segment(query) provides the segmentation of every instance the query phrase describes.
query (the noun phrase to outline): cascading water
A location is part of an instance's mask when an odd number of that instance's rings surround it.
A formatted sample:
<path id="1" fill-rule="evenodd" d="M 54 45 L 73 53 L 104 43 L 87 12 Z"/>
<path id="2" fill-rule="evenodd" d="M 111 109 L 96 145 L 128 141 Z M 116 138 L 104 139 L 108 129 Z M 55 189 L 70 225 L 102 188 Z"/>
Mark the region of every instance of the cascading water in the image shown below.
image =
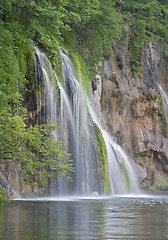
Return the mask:
<path id="1" fill-rule="evenodd" d="M 99 154 L 97 139 L 95 132 L 95 127 L 97 127 L 101 133 L 106 145 L 111 189 L 112 194 L 121 194 L 131 192 L 138 192 L 136 181 L 132 168 L 127 157 L 119 145 L 115 143 L 110 135 L 103 129 L 96 116 L 92 108 L 81 82 L 78 82 L 74 73 L 73 65 L 68 55 L 64 50 L 60 49 L 62 65 L 63 85 L 59 82 L 57 75 L 52 70 L 49 62 L 46 56 L 37 49 L 35 50 L 39 60 L 45 85 L 44 96 L 45 96 L 44 105 L 46 116 L 45 120 L 57 122 L 57 118 L 61 121 L 62 125 L 57 132 L 57 139 L 62 141 L 67 145 L 67 149 L 71 154 L 71 159 L 73 159 L 75 170 L 71 175 L 73 180 L 72 182 L 68 182 L 63 178 L 58 179 L 55 189 L 57 194 L 61 195 L 70 194 L 74 194 L 85 195 L 102 193 L 101 175 L 98 169 L 98 162 Z M 60 94 L 60 107 L 57 107 L 56 100 L 56 93 L 55 88 L 51 79 L 55 74 L 55 80 L 57 81 Z"/>
<path id="2" fill-rule="evenodd" d="M 39 64 L 36 57 L 35 58 L 35 71 L 36 75 L 37 95 L 37 109 L 37 113 L 40 111 L 40 114 L 37 114 L 37 118 L 38 124 L 40 124 L 44 122 L 49 122 L 51 121 L 56 122 L 57 120 L 57 114 L 56 95 L 56 89 L 54 85 L 55 77 L 50 63 L 48 59 L 45 54 L 40 52 L 38 48 L 36 48 L 35 51 L 39 61 Z M 42 100 L 41 92 L 39 90 L 40 80 L 42 74 L 44 81 L 44 96 Z"/>
<path id="3" fill-rule="evenodd" d="M 58 81 L 60 91 L 61 101 L 61 107 L 60 120 L 63 124 L 60 130 L 62 132 L 61 137 L 64 134 L 68 134 L 68 146 L 69 152 L 72 154 L 72 158 L 74 162 L 75 170 L 72 183 L 68 183 L 64 180 L 58 180 L 58 187 L 59 193 L 67 194 L 67 189 L 71 189 L 71 193 L 82 194 L 90 194 L 94 192 L 100 192 L 99 181 L 99 174 L 97 173 L 96 162 L 96 154 L 94 144 L 91 138 L 91 133 L 92 131 L 89 122 L 85 97 L 82 85 L 77 81 L 74 75 L 73 67 L 72 63 L 67 55 L 61 50 L 60 51 L 62 64 L 63 78 L 63 88 Z M 64 139 L 60 139 L 64 142 L 66 138 Z"/>
<path id="4" fill-rule="evenodd" d="M 38 58 L 41 68 L 44 81 L 44 100 L 38 100 L 43 107 L 43 111 L 40 113 L 44 115 L 38 119 L 45 119 L 45 123 L 51 121 L 56 122 L 58 118 L 62 124 L 60 128 L 57 133 L 57 139 L 63 142 L 67 145 L 67 149 L 70 154 L 71 152 L 71 157 L 73 160 L 75 171 L 72 175 L 73 182 L 67 182 L 66 178 L 59 178 L 55 187 L 57 194 L 61 195 L 68 194 L 81 194 L 83 195 L 100 192 L 100 185 L 99 174 L 97 173 L 95 151 L 94 144 L 91 138 L 91 130 L 89 124 L 88 115 L 86 106 L 84 93 L 81 86 L 74 76 L 73 71 L 73 67 L 71 62 L 67 55 L 61 52 L 62 65 L 63 73 L 63 88 L 55 73 L 51 70 L 51 66 L 46 56 L 37 49 L 36 50 L 36 54 Z M 53 79 L 53 73 L 55 80 L 57 80 L 60 93 L 60 108 L 57 109 L 56 105 L 56 93 L 54 85 L 51 79 L 51 75 Z M 54 192 L 52 188 L 52 193 Z"/>
<path id="5" fill-rule="evenodd" d="M 104 139 L 107 151 L 107 155 L 109 171 L 109 175 L 111 188 L 111 193 L 114 194 L 119 194 L 128 193 L 130 192 L 137 193 L 139 192 L 139 188 L 137 184 L 137 181 L 130 163 L 126 155 L 123 151 L 121 147 L 113 141 L 112 136 L 104 129 L 103 129 L 92 108 L 89 102 L 89 100 L 87 100 L 88 104 L 89 112 L 91 116 L 94 123 L 96 124 L 100 131 Z"/>
<path id="6" fill-rule="evenodd" d="M 162 101 L 164 112 L 165 119 L 166 121 L 167 126 L 168 124 L 168 97 L 165 93 L 160 85 L 158 83 L 158 87 L 161 95 Z"/>

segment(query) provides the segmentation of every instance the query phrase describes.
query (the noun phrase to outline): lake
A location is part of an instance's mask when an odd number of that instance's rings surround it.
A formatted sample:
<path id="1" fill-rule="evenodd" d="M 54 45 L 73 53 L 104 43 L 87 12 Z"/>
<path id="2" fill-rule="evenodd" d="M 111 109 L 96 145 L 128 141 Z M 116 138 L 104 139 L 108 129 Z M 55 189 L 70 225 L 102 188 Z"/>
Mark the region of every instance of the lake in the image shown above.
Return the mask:
<path id="1" fill-rule="evenodd" d="M 168 196 L 147 196 L 142 195 L 137 197 L 133 196 L 100 197 L 96 196 L 90 197 L 71 197 L 36 199 L 28 199 L 17 200 L 8 205 L 0 208 L 0 239 L 3 240 L 64 240 L 80 240 L 93 239 L 98 240 L 121 239 L 136 239 L 140 240 L 145 239 L 159 240 L 164 239 L 168 239 Z"/>

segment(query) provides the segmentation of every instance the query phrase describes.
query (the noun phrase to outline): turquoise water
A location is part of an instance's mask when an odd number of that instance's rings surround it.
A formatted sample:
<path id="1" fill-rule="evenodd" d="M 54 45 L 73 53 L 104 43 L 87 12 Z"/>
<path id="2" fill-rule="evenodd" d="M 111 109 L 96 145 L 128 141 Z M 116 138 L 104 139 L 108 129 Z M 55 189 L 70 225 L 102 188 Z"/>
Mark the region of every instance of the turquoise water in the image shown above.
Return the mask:
<path id="1" fill-rule="evenodd" d="M 168 239 L 168 196 L 142 196 L 138 197 L 130 196 L 121 197 L 92 197 L 82 198 L 78 197 L 64 198 L 37 199 L 16 201 L 11 204 L 0 209 L 0 239 L 5 240 L 32 240 L 37 239 L 42 240 L 46 239 L 51 240 L 80 240 L 93 239 L 97 240 L 118 239 L 136 239 L 140 240 L 145 239 Z"/>

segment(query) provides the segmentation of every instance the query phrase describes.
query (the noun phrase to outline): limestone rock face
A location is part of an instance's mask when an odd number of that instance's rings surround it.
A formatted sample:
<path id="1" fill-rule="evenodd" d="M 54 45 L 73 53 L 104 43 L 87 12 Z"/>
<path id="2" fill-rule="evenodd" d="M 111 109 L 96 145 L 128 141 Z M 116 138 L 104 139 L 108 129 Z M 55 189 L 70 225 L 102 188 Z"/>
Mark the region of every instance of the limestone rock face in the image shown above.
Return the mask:
<path id="1" fill-rule="evenodd" d="M 3 164 L 0 165 L 0 187 L 4 189 L 4 193 L 6 198 L 16 199 L 24 196 L 32 196 L 36 194 L 40 195 L 41 194 L 43 193 L 43 190 L 38 188 L 38 187 L 27 184 L 24 178 L 24 171 L 19 165 L 12 161 L 9 160 Z"/>
<path id="2" fill-rule="evenodd" d="M 114 54 L 109 60 L 104 63 L 103 74 L 101 80 L 102 89 L 101 94 L 101 112 L 109 130 L 113 136 L 116 136 L 117 141 L 123 148 L 127 154 L 139 167 L 139 173 L 141 185 L 144 187 L 159 183 L 159 176 L 162 175 L 168 183 L 167 171 L 168 173 L 168 140 L 164 135 L 164 130 L 163 112 L 160 94 L 158 87 L 160 83 L 168 94 L 168 84 L 166 83 L 168 74 L 168 61 L 159 50 L 159 46 L 154 46 L 151 44 L 147 44 L 142 51 L 142 76 L 132 76 L 130 69 L 129 52 L 126 44 L 117 43 L 113 48 Z"/>

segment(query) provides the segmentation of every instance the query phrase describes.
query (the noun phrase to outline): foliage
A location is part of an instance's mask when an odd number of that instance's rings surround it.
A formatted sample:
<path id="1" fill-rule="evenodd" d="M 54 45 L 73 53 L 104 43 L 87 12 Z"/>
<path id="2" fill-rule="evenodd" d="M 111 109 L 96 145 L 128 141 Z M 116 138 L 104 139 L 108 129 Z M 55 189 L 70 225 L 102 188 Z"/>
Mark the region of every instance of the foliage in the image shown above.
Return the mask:
<path id="1" fill-rule="evenodd" d="M 1 78 L 0 85 L 0 108 L 9 106 L 10 102 L 12 107 L 18 103 L 18 99 L 22 97 L 21 96 L 17 90 L 17 82 L 20 74 L 18 68 L 16 59 L 11 44 L 12 42 L 10 38 L 11 37 L 9 31 L 4 31 L 3 33 L 3 28 L 1 28 L 0 37 L 1 60 L 0 63 L 0 80 Z M 4 34 L 4 37 L 1 35 Z M 4 39 L 8 39 L 7 41 Z"/>
<path id="2" fill-rule="evenodd" d="M 58 43 L 61 38 L 61 31 L 70 31 L 70 24 L 78 22 L 82 22 L 86 23 L 91 17 L 99 12 L 99 0 L 93 0 L 90 1 L 86 0 L 75 0 L 71 1 L 67 0 L 48 0 L 50 1 L 42 0 L 12 0 L 4 1 L 0 0 L 0 6 L 1 20 L 5 25 L 5 27 L 11 31 L 16 37 L 15 45 L 22 44 L 23 36 L 32 41 L 36 42 L 47 50 L 49 56 L 55 61 L 57 61 L 59 44 Z M 17 38 L 20 34 L 21 38 Z"/>
<path id="3" fill-rule="evenodd" d="M 25 179 L 30 183 L 37 184 L 42 187 L 46 186 L 48 178 L 52 177 L 52 172 L 54 171 L 56 177 L 60 175 L 65 175 L 66 172 L 73 170 L 71 162 L 69 159 L 69 154 L 65 151 L 61 142 L 53 140 L 50 136 L 51 132 L 56 130 L 57 126 L 53 124 L 48 125 L 34 126 L 27 127 L 22 116 L 14 115 L 1 110 L 0 117 L 0 136 L 1 140 L 0 145 L 0 162 L 3 163 L 9 159 L 21 165 L 25 172 Z"/>
<path id="4" fill-rule="evenodd" d="M 24 45 L 25 41 L 29 41 L 30 45 L 36 43 L 40 46 L 46 49 L 48 56 L 55 62 L 59 62 L 59 48 L 60 41 L 67 41 L 67 36 L 75 34 L 77 41 L 75 48 L 83 53 L 83 48 L 87 50 L 87 54 L 83 55 L 86 59 L 87 63 L 92 70 L 96 71 L 94 66 L 97 62 L 106 58 L 112 53 L 111 43 L 119 39 L 123 36 L 123 30 L 126 24 L 130 30 L 129 40 L 129 47 L 131 54 L 131 60 L 132 70 L 140 73 L 141 64 L 140 63 L 140 50 L 143 43 L 159 39 L 163 41 L 164 50 L 168 55 L 168 8 L 165 0 L 143 0 L 139 2 L 135 0 L 118 1 L 110 0 L 75 0 L 71 1 L 67 0 L 34 0 L 27 1 L 25 0 L 8 0 L 4 1 L 0 0 L 1 4 L 0 3 L 1 22 L 5 29 L 7 29 L 13 38 L 13 47 L 17 48 Z"/>
<path id="5" fill-rule="evenodd" d="M 4 193 L 4 191 L 1 187 L 0 190 L 0 206 L 4 206 L 2 205 L 9 203 L 10 201 L 9 200 L 5 198 Z"/>
<path id="6" fill-rule="evenodd" d="M 163 42 L 164 50 L 168 54 L 168 20 L 168 8 L 165 0 L 143 0 L 139 2 L 135 0 L 128 0 L 124 1 L 120 0 L 116 1 L 112 0 L 75 0 L 71 1 L 67 0 L 48 0 L 50 1 L 42 0 L 31 1 L 21 0 L 9 0 L 3 1 L 1 0 L 0 8 L 1 16 L 1 22 L 14 38 L 13 46 L 18 47 L 24 45 L 25 39 L 29 39 L 30 42 L 36 42 L 47 50 L 48 56 L 54 61 L 58 62 L 59 51 L 58 49 L 60 40 L 66 41 L 67 36 L 75 34 L 78 42 L 78 49 L 86 48 L 89 54 L 85 57 L 91 69 L 98 60 L 102 60 L 112 53 L 111 43 L 121 38 L 125 24 L 128 26 L 131 32 L 129 46 L 131 53 L 131 61 L 132 69 L 137 71 L 141 68 L 140 59 L 140 49 L 143 42 L 153 41 L 160 38 Z"/>
<path id="7" fill-rule="evenodd" d="M 103 61 L 112 54 L 112 43 L 121 38 L 123 26 L 122 23 L 122 17 L 120 13 L 115 10 L 114 5 L 114 0 L 99 0 L 100 6 L 100 11 L 96 14 L 89 20 L 87 24 L 80 22 L 75 23 L 72 27 L 72 31 L 75 35 L 78 41 L 78 46 L 77 50 L 82 54 L 85 59 L 87 64 L 93 73 L 91 77 L 93 79 L 95 74 L 97 70 L 96 68 L 98 61 Z M 66 36 L 65 39 L 66 41 Z"/>
<path id="8" fill-rule="evenodd" d="M 140 73 L 141 69 L 140 56 L 140 51 L 141 47 L 144 42 L 152 42 L 159 39 L 163 42 L 164 53 L 168 54 L 168 10 L 168 6 L 165 0 L 144 0 L 138 1 L 134 0 L 130 0 L 122 1 L 124 0 L 119 0 L 115 2 L 115 6 L 122 15 L 125 23 L 129 26 L 130 32 L 130 41 L 129 46 L 131 54 L 131 62 L 132 70 Z"/>
<path id="9" fill-rule="evenodd" d="M 26 181 L 32 184 L 37 184 L 42 187 L 46 186 L 49 177 L 53 177 L 53 171 L 55 176 L 64 175 L 68 171 L 73 170 L 69 154 L 65 151 L 62 143 L 54 140 L 50 137 L 50 133 L 57 127 L 53 125 L 47 126 L 43 125 L 39 126 L 27 126 L 25 115 L 26 109 L 20 106 L 23 104 L 23 96 L 27 103 L 27 107 L 29 107 L 29 103 L 32 97 L 33 91 L 32 87 L 35 80 L 34 65 L 34 55 L 32 47 L 36 41 L 47 49 L 52 49 L 47 52 L 57 57 L 56 49 L 58 49 L 58 42 L 54 39 L 60 35 L 59 28 L 63 28 L 63 22 L 60 12 L 61 10 L 57 0 L 53 8 L 54 1 L 11 1 L 1 1 L 0 8 L 1 17 L 0 22 L 0 48 L 1 52 L 0 71 L 0 106 L 1 110 L 0 115 L 0 135 L 1 139 L 0 146 L 0 162 L 1 164 L 8 160 L 14 161 L 24 169 Z M 63 5 L 65 5 L 65 1 L 60 1 Z M 54 25 L 49 24 L 50 20 Z"/>
<path id="10" fill-rule="evenodd" d="M 99 0 L 99 11 L 91 17 L 87 23 L 80 21 L 74 22 L 70 24 L 72 32 L 67 34 L 65 31 L 61 32 L 64 40 L 69 40 L 66 35 L 76 36 L 77 42 L 74 47 L 83 55 L 88 65 L 95 75 L 96 70 L 95 66 L 99 60 L 103 61 L 112 54 L 112 43 L 120 39 L 124 39 L 125 31 L 129 32 L 128 37 L 129 42 L 128 46 L 130 51 L 130 60 L 132 72 L 136 72 L 141 75 L 141 49 L 145 41 L 146 42 L 153 42 L 160 39 L 163 43 L 163 49 L 166 54 L 168 54 L 168 9 L 165 1 L 161 0 L 143 0 L 139 2 L 135 0 L 128 0 L 124 1 L 120 0 L 116 1 L 110 0 L 106 1 Z"/>

